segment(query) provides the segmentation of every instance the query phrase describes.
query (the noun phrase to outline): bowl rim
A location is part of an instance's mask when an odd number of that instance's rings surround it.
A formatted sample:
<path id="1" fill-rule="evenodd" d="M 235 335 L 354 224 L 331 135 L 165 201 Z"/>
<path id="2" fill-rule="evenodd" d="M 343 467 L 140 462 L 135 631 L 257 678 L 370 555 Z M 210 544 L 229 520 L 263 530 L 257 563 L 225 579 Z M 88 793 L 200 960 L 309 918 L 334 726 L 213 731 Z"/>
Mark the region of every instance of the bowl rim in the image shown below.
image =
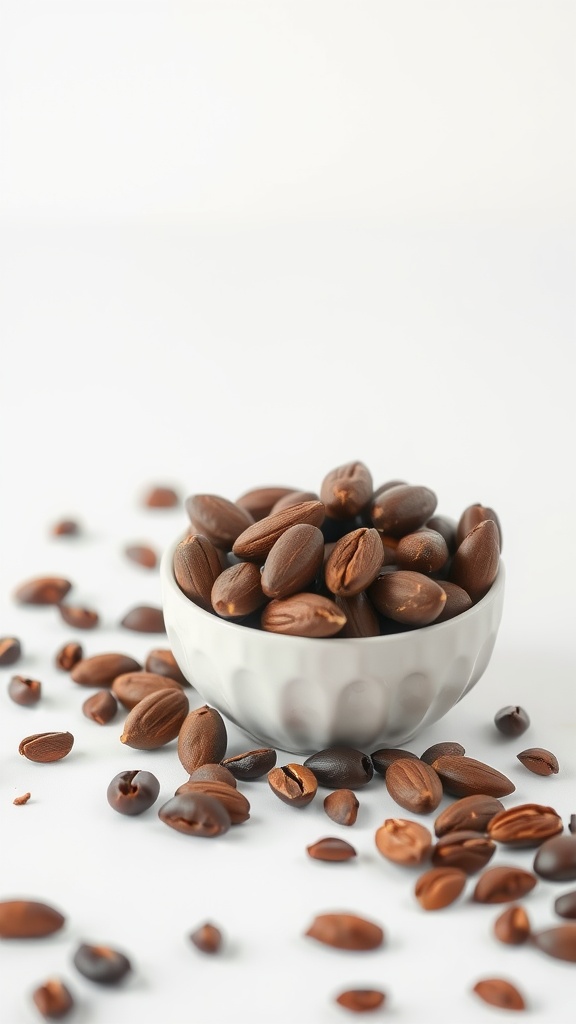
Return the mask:
<path id="1" fill-rule="evenodd" d="M 450 628 L 481 613 L 482 609 L 495 600 L 504 588 L 505 568 L 501 556 L 499 562 L 498 573 L 489 591 L 475 604 L 464 612 L 449 619 L 414 629 L 371 637 L 343 637 L 335 636 L 324 638 L 275 633 L 271 631 L 259 630 L 244 626 L 241 622 L 236 622 L 219 616 L 215 613 L 207 611 L 189 599 L 179 587 L 174 576 L 173 565 L 173 556 L 178 543 L 190 534 L 188 529 L 164 548 L 160 563 L 160 574 L 162 587 L 167 586 L 185 611 L 206 620 L 213 626 L 217 623 L 222 627 L 235 632 L 239 630 L 250 633 L 255 637 L 275 637 L 281 642 L 311 645 L 325 644 L 326 640 L 366 645 L 400 643 L 416 635 L 420 636 Z M 161 601 L 164 607 L 164 589 Z"/>

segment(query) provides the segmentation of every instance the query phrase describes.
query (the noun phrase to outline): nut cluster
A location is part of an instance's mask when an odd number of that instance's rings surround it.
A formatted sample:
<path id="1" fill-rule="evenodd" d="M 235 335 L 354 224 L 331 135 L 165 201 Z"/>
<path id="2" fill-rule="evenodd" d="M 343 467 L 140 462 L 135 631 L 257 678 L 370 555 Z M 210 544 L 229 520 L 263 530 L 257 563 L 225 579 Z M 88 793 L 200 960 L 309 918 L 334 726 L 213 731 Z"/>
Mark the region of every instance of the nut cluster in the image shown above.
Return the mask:
<path id="1" fill-rule="evenodd" d="M 372 637 L 444 621 L 468 609 L 488 592 L 498 573 L 501 543 L 500 526 L 495 512 L 477 503 L 466 508 L 457 521 L 436 513 L 437 496 L 430 488 L 394 480 L 375 488 L 371 472 L 363 462 L 351 462 L 330 471 L 322 481 L 318 494 L 289 488 L 265 487 L 251 489 L 234 502 L 215 494 L 193 494 L 184 502 L 193 530 L 176 546 L 173 562 L 174 575 L 182 592 L 197 605 L 226 619 L 271 632 L 310 637 Z"/>

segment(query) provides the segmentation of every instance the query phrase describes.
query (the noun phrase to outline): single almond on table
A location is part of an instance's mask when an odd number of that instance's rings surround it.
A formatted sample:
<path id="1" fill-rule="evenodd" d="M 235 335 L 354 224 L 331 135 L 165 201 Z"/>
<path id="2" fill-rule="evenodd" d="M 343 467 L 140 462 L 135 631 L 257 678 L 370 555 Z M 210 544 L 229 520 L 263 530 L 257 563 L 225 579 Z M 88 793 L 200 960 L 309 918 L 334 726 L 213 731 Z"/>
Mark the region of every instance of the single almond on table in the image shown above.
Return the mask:
<path id="1" fill-rule="evenodd" d="M 159 748 L 177 737 L 188 712 L 188 700 L 182 689 L 170 688 L 156 691 L 139 701 L 127 716 L 120 742 L 136 749 L 147 750 Z"/>

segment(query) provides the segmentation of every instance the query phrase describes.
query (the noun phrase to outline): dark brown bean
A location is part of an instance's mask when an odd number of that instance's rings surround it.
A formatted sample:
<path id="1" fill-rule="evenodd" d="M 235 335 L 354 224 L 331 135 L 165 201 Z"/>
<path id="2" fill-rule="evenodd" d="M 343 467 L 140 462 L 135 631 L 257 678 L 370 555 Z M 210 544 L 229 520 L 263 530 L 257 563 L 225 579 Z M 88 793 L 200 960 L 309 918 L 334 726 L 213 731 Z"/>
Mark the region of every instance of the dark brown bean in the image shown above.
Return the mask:
<path id="1" fill-rule="evenodd" d="M 270 787 L 277 797 L 292 806 L 300 808 L 308 805 L 315 797 L 318 787 L 318 783 L 314 773 L 303 765 L 293 763 L 282 766 L 275 767 L 268 772 L 267 779 Z"/>
<path id="2" fill-rule="evenodd" d="M 486 869 L 478 880 L 472 897 L 475 902 L 493 904 L 515 901 L 525 895 L 533 889 L 537 882 L 536 876 L 531 872 L 515 866 L 499 866 Z"/>
<path id="3" fill-rule="evenodd" d="M 555 913 L 562 917 L 569 919 L 576 919 L 576 890 L 573 890 L 556 898 L 554 905 Z"/>
<path id="4" fill-rule="evenodd" d="M 13 597 L 18 603 L 33 605 L 59 605 L 72 587 L 72 583 L 68 580 L 60 577 L 39 577 L 27 581 L 19 585 L 14 592 Z"/>
<path id="5" fill-rule="evenodd" d="M 65 917 L 58 911 L 49 905 L 41 902 L 26 900 L 5 900 L 0 902 L 0 938 L 36 938 L 50 935 L 61 929 L 65 922 Z"/>
<path id="6" fill-rule="evenodd" d="M 453 555 L 457 547 L 456 534 L 456 529 L 457 525 L 454 519 L 445 515 L 434 515 L 427 521 L 425 525 L 428 529 L 434 530 L 442 535 L 445 541 L 450 555 Z"/>
<path id="7" fill-rule="evenodd" d="M 17 662 L 21 656 L 22 652 L 21 642 L 15 637 L 2 637 L 0 640 L 0 667 L 8 666 Z"/>
<path id="8" fill-rule="evenodd" d="M 265 560 L 261 576 L 262 591 L 268 598 L 285 598 L 303 591 L 315 578 L 323 562 L 324 550 L 324 540 L 321 530 L 317 527 L 308 523 L 294 524 L 281 534 L 272 547 Z"/>
<path id="9" fill-rule="evenodd" d="M 277 503 L 284 498 L 300 492 L 295 491 L 295 489 L 283 486 L 268 486 L 264 487 L 254 488 L 242 494 L 235 502 L 239 507 L 249 512 L 254 521 L 258 521 L 271 513 Z"/>
<path id="10" fill-rule="evenodd" d="M 399 484 L 379 493 L 373 498 L 370 510 L 371 522 L 381 533 L 399 538 L 420 528 L 434 513 L 437 503 L 437 496 L 427 487 L 404 484 Z"/>
<path id="11" fill-rule="evenodd" d="M 329 913 L 316 916 L 304 934 L 319 942 L 340 949 L 362 951 L 372 950 L 380 947 L 384 940 L 384 933 L 382 928 L 375 923 L 359 916 L 346 913 Z"/>
<path id="12" fill-rule="evenodd" d="M 60 603 L 58 609 L 62 620 L 73 628 L 87 630 L 95 628 L 100 623 L 99 614 L 94 610 L 78 606 L 67 605 Z"/>
<path id="13" fill-rule="evenodd" d="M 576 962 L 576 924 L 565 924 L 532 934 L 532 942 L 539 950 L 554 958 L 570 962 Z"/>
<path id="14" fill-rule="evenodd" d="M 471 830 L 484 833 L 493 817 L 504 809 L 503 804 L 497 798 L 478 794 L 473 794 L 457 800 L 444 809 L 436 819 L 434 824 L 436 837 L 440 837 L 454 831 L 461 830 Z"/>
<path id="15" fill-rule="evenodd" d="M 439 579 L 437 581 L 446 595 L 446 601 L 443 609 L 435 621 L 437 623 L 446 621 L 468 610 L 472 607 L 473 602 L 469 595 L 460 587 L 456 584 L 447 580 Z"/>
<path id="16" fill-rule="evenodd" d="M 219 495 L 207 494 L 196 494 L 186 498 L 185 507 L 195 532 L 207 538 L 215 547 L 227 550 L 231 548 L 238 537 L 245 531 L 254 524 L 253 518 L 247 510 Z"/>
<path id="17" fill-rule="evenodd" d="M 514 904 L 509 906 L 499 915 L 494 923 L 493 931 L 496 938 L 501 942 L 508 945 L 520 945 L 526 942 L 530 934 L 530 924 L 528 916 L 524 908 L 518 904 Z"/>
<path id="18" fill-rule="evenodd" d="M 494 716 L 494 723 L 499 732 L 503 735 L 510 737 L 516 737 L 521 735 L 530 727 L 530 719 L 525 709 L 520 706 L 510 706 L 503 706 Z"/>
<path id="19" fill-rule="evenodd" d="M 308 523 L 317 527 L 321 526 L 325 517 L 325 507 L 321 501 L 307 501 L 271 514 L 244 530 L 238 537 L 232 547 L 233 554 L 248 561 L 264 562 L 278 538 L 291 526 L 301 523 Z"/>
<path id="20" fill-rule="evenodd" d="M 160 691 L 175 690 L 182 692 L 182 687 L 172 678 L 145 671 L 122 673 L 114 679 L 111 689 L 113 694 L 127 710 L 131 710 L 142 700 L 152 694 Z"/>
<path id="21" fill-rule="evenodd" d="M 569 832 L 572 834 L 576 834 L 576 814 L 572 814 L 569 819 L 568 826 Z"/>
<path id="22" fill-rule="evenodd" d="M 533 773 L 542 776 L 548 776 L 559 773 L 559 765 L 556 756 L 550 751 L 543 748 L 528 748 L 517 755 L 518 760 L 523 764 L 523 766 Z"/>
<path id="23" fill-rule="evenodd" d="M 361 751 L 354 748 L 342 746 L 334 746 L 310 755 L 304 762 L 304 766 L 313 772 L 319 786 L 331 789 L 350 788 L 356 789 L 365 785 L 372 779 L 374 769 L 370 757 Z"/>
<path id="24" fill-rule="evenodd" d="M 445 792 L 458 797 L 479 794 L 497 797 L 508 795 L 515 791 L 515 785 L 505 776 L 492 767 L 477 760 L 466 756 L 460 756 L 444 755 L 434 761 L 432 766 L 440 778 Z"/>
<path id="25" fill-rule="evenodd" d="M 351 597 L 335 596 L 334 602 L 346 618 L 345 624 L 338 634 L 339 637 L 347 638 L 370 637 L 380 635 L 380 627 L 377 614 L 366 593 L 362 592 Z"/>
<path id="26" fill-rule="evenodd" d="M 448 755 L 455 756 L 461 756 L 465 755 L 465 749 L 460 743 L 453 741 L 445 741 L 434 744 L 429 747 L 420 755 L 420 759 L 430 765 L 439 757 Z"/>
<path id="27" fill-rule="evenodd" d="M 467 876 L 460 868 L 452 867 L 433 867 L 420 876 L 416 882 L 414 892 L 416 898 L 425 911 L 434 911 L 443 909 L 453 903 L 461 894 L 466 884 Z"/>
<path id="28" fill-rule="evenodd" d="M 111 686 L 115 678 L 122 674 L 139 671 L 142 667 L 140 663 L 133 658 L 126 655 L 115 653 L 105 653 L 82 659 L 75 664 L 71 671 L 71 679 L 80 685 L 98 687 Z"/>
<path id="29" fill-rule="evenodd" d="M 56 667 L 64 671 L 70 672 L 83 658 L 83 650 L 82 645 L 73 641 L 63 645 L 56 654 L 55 659 Z"/>
<path id="30" fill-rule="evenodd" d="M 150 545 L 126 545 L 124 548 L 124 554 L 130 561 L 146 569 L 152 569 L 156 568 L 158 560 L 156 552 Z"/>
<path id="31" fill-rule="evenodd" d="M 192 932 L 189 937 L 194 946 L 202 952 L 212 955 L 218 953 L 221 948 L 223 939 L 222 934 L 220 929 L 211 923 L 206 922 Z"/>
<path id="32" fill-rule="evenodd" d="M 422 864 L 429 856 L 432 849 L 432 837 L 429 830 L 423 825 L 417 822 L 396 818 L 388 818 L 375 832 L 375 843 L 380 853 L 387 859 L 403 866 L 414 866 Z"/>
<path id="33" fill-rule="evenodd" d="M 453 866 L 461 868 L 468 875 L 472 875 L 483 869 L 493 856 L 496 850 L 496 843 L 477 832 L 465 830 L 451 832 L 440 838 L 432 851 L 432 863 L 436 866 Z"/>
<path id="34" fill-rule="evenodd" d="M 218 800 L 225 808 L 230 817 L 232 825 L 240 824 L 248 820 L 250 816 L 250 804 L 246 797 L 236 788 L 223 781 L 215 780 L 194 780 L 182 784 L 177 789 L 175 795 L 187 794 L 191 795 L 202 794 Z"/>
<path id="35" fill-rule="evenodd" d="M 458 522 L 456 529 L 456 541 L 458 545 L 462 542 L 467 535 L 478 525 L 482 522 L 489 520 L 494 521 L 498 529 L 500 551 L 502 548 L 502 532 L 499 518 L 493 509 L 484 506 L 478 503 L 466 507 Z"/>
<path id="36" fill-rule="evenodd" d="M 384 615 L 397 622 L 415 626 L 424 626 L 433 622 L 441 613 L 446 601 L 446 593 L 437 582 L 421 573 L 405 570 L 400 570 L 393 572 L 382 572 L 368 588 L 368 595 L 376 608 Z"/>
<path id="37" fill-rule="evenodd" d="M 331 792 L 324 800 L 323 806 L 326 813 L 333 821 L 344 826 L 350 826 L 356 823 L 359 806 L 359 801 L 353 792 L 348 789 L 342 789 Z"/>
<path id="38" fill-rule="evenodd" d="M 273 514 L 280 511 L 293 507 L 304 502 L 320 500 L 319 495 L 315 492 L 299 490 L 294 490 L 285 495 L 280 497 L 274 504 L 270 510 L 269 514 Z"/>
<path id="39" fill-rule="evenodd" d="M 109 947 L 81 944 L 74 953 L 73 962 L 77 970 L 86 978 L 95 983 L 107 985 L 113 985 L 119 983 L 132 969 L 129 959 L 121 952 Z"/>
<path id="40" fill-rule="evenodd" d="M 227 744 L 227 730 L 223 719 L 217 709 L 205 705 L 190 711 L 182 724 L 178 738 L 178 757 L 185 770 L 190 774 L 197 768 L 204 764 L 220 763 L 225 756 Z"/>
<path id="41" fill-rule="evenodd" d="M 478 602 L 488 592 L 495 580 L 498 572 L 500 555 L 499 536 L 498 528 L 493 520 L 487 520 L 480 523 L 462 540 L 453 558 L 448 579 L 461 587 L 468 593 L 474 603 Z"/>
<path id="42" fill-rule="evenodd" d="M 88 718 L 100 725 L 105 725 L 112 721 L 116 715 L 118 710 L 118 704 L 114 696 L 110 690 L 102 690 L 92 695 L 83 703 L 82 708 L 83 714 Z"/>
<path id="43" fill-rule="evenodd" d="M 190 794 L 186 792 L 172 798 L 161 807 L 158 813 L 160 820 L 174 829 L 187 835 L 211 838 L 221 835 L 228 831 L 231 825 L 231 820 L 229 815 L 221 801 L 202 793 Z"/>
<path id="44" fill-rule="evenodd" d="M 189 782 L 200 781 L 219 782 L 227 784 L 233 788 L 237 787 L 236 779 L 230 770 L 222 764 L 218 763 L 207 763 L 196 768 L 189 776 Z"/>
<path id="45" fill-rule="evenodd" d="M 540 877 L 553 881 L 565 881 L 576 880 L 576 835 L 558 835 L 549 839 L 540 846 L 534 858 L 533 869 Z"/>
<path id="46" fill-rule="evenodd" d="M 120 625 L 127 629 L 138 632 L 153 633 L 166 633 L 162 608 L 148 605 L 139 605 L 133 607 L 124 615 L 120 621 Z"/>
<path id="47" fill-rule="evenodd" d="M 143 813 L 153 805 L 159 795 L 160 784 L 156 776 L 147 771 L 129 770 L 117 774 L 111 781 L 107 790 L 107 801 L 113 809 L 124 815 L 133 816 Z"/>
<path id="48" fill-rule="evenodd" d="M 221 763 L 236 779 L 245 780 L 251 780 L 263 777 L 276 765 L 277 757 L 276 750 L 269 748 L 261 748 L 242 753 L 225 759 Z"/>
<path id="49" fill-rule="evenodd" d="M 32 999 L 39 1013 L 47 1020 L 60 1020 L 67 1016 L 74 1008 L 73 996 L 68 988 L 60 979 L 50 978 L 32 992 Z"/>
<path id="50" fill-rule="evenodd" d="M 8 687 L 8 695 L 12 701 L 22 706 L 32 706 L 38 703 L 41 698 L 42 686 L 41 682 L 21 675 L 15 675 L 10 680 Z"/>
<path id="51" fill-rule="evenodd" d="M 377 576 L 383 563 L 383 549 L 378 531 L 373 528 L 363 527 L 347 533 L 336 542 L 326 562 L 324 572 L 326 585 L 332 593 L 341 597 L 352 597 L 365 590 Z"/>
<path id="52" fill-rule="evenodd" d="M 510 982 L 501 978 L 491 978 L 480 980 L 474 985 L 472 991 L 487 1004 L 505 1009 L 520 1011 L 526 1009 L 525 1001 L 523 997 L 516 987 Z"/>
<path id="53" fill-rule="evenodd" d="M 385 781 L 388 792 L 394 801 L 406 809 L 416 813 L 428 813 L 436 809 L 442 800 L 443 792 L 442 785 L 433 767 L 418 759 L 401 759 L 393 762 L 386 771 Z"/>
<path id="54" fill-rule="evenodd" d="M 370 755 L 375 771 L 379 774 L 385 776 L 387 771 L 391 764 L 398 760 L 403 759 L 419 760 L 418 755 L 410 751 L 399 748 L 381 748 Z"/>
<path id="55" fill-rule="evenodd" d="M 70 732 L 50 732 L 30 735 L 24 738 L 19 744 L 19 753 L 29 760 L 40 763 L 51 763 L 62 759 L 68 755 L 74 743 L 74 738 Z"/>
<path id="56" fill-rule="evenodd" d="M 306 852 L 312 859 L 316 859 L 328 862 L 340 862 L 349 860 L 357 856 L 356 851 L 353 846 L 344 840 L 334 837 L 325 837 L 306 847 Z"/>
<path id="57" fill-rule="evenodd" d="M 373 484 L 372 475 L 364 463 L 359 461 L 347 463 L 332 470 L 324 477 L 320 490 L 320 497 L 326 507 L 327 516 L 339 520 L 354 517 L 366 507 L 372 498 L 373 490 Z"/>
<path id="58" fill-rule="evenodd" d="M 399 540 L 395 553 L 395 563 L 402 569 L 426 573 L 437 572 L 444 566 L 448 559 L 449 554 L 446 542 L 441 534 L 429 528 L 423 527 L 417 531 L 406 535 Z"/>

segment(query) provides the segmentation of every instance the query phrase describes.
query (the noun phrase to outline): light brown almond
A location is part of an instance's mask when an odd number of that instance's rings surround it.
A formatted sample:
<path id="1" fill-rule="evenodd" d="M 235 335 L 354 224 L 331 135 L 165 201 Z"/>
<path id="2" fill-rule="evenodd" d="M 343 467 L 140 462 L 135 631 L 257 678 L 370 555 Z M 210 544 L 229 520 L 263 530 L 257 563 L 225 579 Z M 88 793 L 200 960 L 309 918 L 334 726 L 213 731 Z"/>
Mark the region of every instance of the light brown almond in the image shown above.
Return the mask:
<path id="1" fill-rule="evenodd" d="M 178 738 L 178 755 L 181 763 L 186 771 L 190 774 L 196 769 L 207 763 L 218 763 L 225 758 L 227 743 L 227 731 L 223 718 L 215 708 L 205 705 L 189 712 L 182 724 Z"/>
<path id="2" fill-rule="evenodd" d="M 475 902 L 491 904 L 501 903 L 514 901 L 524 896 L 534 888 L 537 882 L 537 877 L 531 872 L 515 866 L 497 866 L 486 869 L 478 879 L 472 897 Z"/>
<path id="3" fill-rule="evenodd" d="M 262 587 L 262 580 L 259 568 L 256 564 L 249 562 L 240 562 L 223 570 L 213 584 L 211 595 L 211 602 L 212 608 L 220 617 L 228 619 L 241 618 L 257 610 L 266 602 L 266 596 Z"/>
<path id="4" fill-rule="evenodd" d="M 19 585 L 13 593 L 14 599 L 19 603 L 33 605 L 59 605 L 72 587 L 72 583 L 67 579 L 59 577 L 37 577 L 29 580 Z"/>
<path id="5" fill-rule="evenodd" d="M 54 933 L 62 928 L 65 922 L 65 917 L 58 911 L 45 903 L 27 900 L 5 900 L 0 902 L 0 937 L 9 939 L 16 938 L 37 938 L 46 936 Z"/>
<path id="6" fill-rule="evenodd" d="M 381 854 L 387 859 L 403 866 L 413 866 L 420 865 L 429 858 L 432 848 L 432 837 L 428 828 L 418 822 L 397 818 L 389 818 L 376 830 L 375 837 L 376 846 Z"/>
<path id="7" fill-rule="evenodd" d="M 420 876 L 416 882 L 414 891 L 416 898 L 422 907 L 428 911 L 434 911 L 442 909 L 452 904 L 461 894 L 466 884 L 467 876 L 459 867 L 433 867 Z"/>
<path id="8" fill-rule="evenodd" d="M 51 763 L 62 759 L 70 753 L 74 743 L 74 736 L 68 732 L 47 732 L 27 736 L 19 743 L 19 753 L 29 760 L 40 763 Z"/>
<path id="9" fill-rule="evenodd" d="M 115 678 L 121 674 L 139 671 L 142 667 L 140 663 L 130 656 L 117 653 L 106 653 L 83 658 L 74 665 L 71 672 L 71 677 L 73 681 L 81 685 L 97 687 L 111 686 Z"/>
<path id="10" fill-rule="evenodd" d="M 320 595 L 311 593 L 299 593 L 283 599 L 273 600 L 264 608 L 261 618 L 262 628 L 267 631 L 284 634 L 317 638 L 333 636 L 341 630 L 346 621 L 345 615 L 333 601 Z"/>
<path id="11" fill-rule="evenodd" d="M 121 737 L 121 742 L 133 748 L 143 750 L 156 749 L 175 739 L 188 712 L 188 700 L 182 689 L 168 688 L 151 693 L 136 704 L 127 716 Z"/>
<path id="12" fill-rule="evenodd" d="M 218 550 L 207 538 L 199 534 L 190 534 L 179 542 L 174 552 L 173 563 L 174 576 L 180 589 L 191 601 L 208 611 L 212 611 L 211 593 L 214 583 L 222 571 Z"/>
<path id="13" fill-rule="evenodd" d="M 325 517 L 325 509 L 323 503 L 319 501 L 307 501 L 271 514 L 248 528 L 241 533 L 233 544 L 232 551 L 239 558 L 257 562 L 264 562 L 272 548 L 281 535 L 290 527 L 304 522 L 320 528 Z"/>
<path id="14" fill-rule="evenodd" d="M 433 767 L 439 776 L 445 792 L 458 797 L 468 796 L 474 794 L 479 794 L 496 797 L 500 797 L 508 795 L 515 791 L 515 785 L 504 775 L 489 765 L 467 756 L 459 756 L 445 755 L 436 759 L 433 763 Z"/>
<path id="15" fill-rule="evenodd" d="M 440 804 L 443 794 L 442 785 L 434 768 L 418 759 L 405 758 L 394 761 L 387 769 L 385 779 L 387 789 L 391 797 L 402 807 L 415 813 L 428 813 L 434 810 Z"/>
<path id="16" fill-rule="evenodd" d="M 327 945 L 340 949 L 363 951 L 379 948 L 384 940 L 384 933 L 382 928 L 374 922 L 353 914 L 343 913 L 328 913 L 317 916 L 306 931 L 305 935 Z"/>
<path id="17" fill-rule="evenodd" d="M 123 673 L 115 678 L 111 688 L 114 695 L 127 710 L 131 710 L 143 699 L 153 693 L 163 690 L 177 690 L 182 691 L 182 687 L 174 679 L 149 672 L 142 671 Z"/>
<path id="18" fill-rule="evenodd" d="M 515 985 L 505 979 L 499 978 L 490 978 L 478 981 L 473 987 L 473 991 L 487 1004 L 508 1010 L 523 1011 L 526 1007 L 525 1000 Z"/>
<path id="19" fill-rule="evenodd" d="M 550 807 L 533 803 L 526 803 L 502 810 L 491 819 L 487 826 L 487 830 L 489 837 L 497 842 L 514 847 L 535 847 L 563 831 L 563 821 L 556 811 Z"/>
<path id="20" fill-rule="evenodd" d="M 185 507 L 195 532 L 205 537 L 215 546 L 226 550 L 231 548 L 238 536 L 254 522 L 252 515 L 245 509 L 223 497 L 211 494 L 196 494 L 186 498 Z"/>

